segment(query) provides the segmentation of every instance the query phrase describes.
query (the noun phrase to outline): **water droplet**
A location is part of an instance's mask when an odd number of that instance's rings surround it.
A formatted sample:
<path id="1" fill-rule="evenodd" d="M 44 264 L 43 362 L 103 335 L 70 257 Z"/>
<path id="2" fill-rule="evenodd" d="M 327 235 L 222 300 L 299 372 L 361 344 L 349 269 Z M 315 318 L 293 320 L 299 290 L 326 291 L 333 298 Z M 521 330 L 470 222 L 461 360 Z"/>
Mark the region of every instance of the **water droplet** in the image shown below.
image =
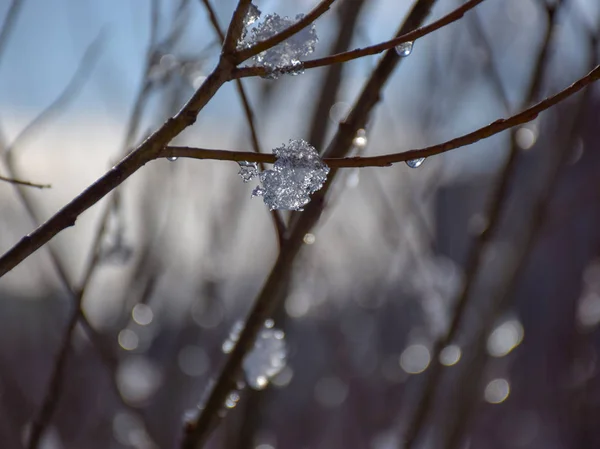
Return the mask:
<path id="1" fill-rule="evenodd" d="M 414 42 L 410 41 L 409 42 L 405 42 L 400 44 L 395 47 L 395 49 L 398 55 L 402 57 L 406 57 L 410 55 L 412 53 L 413 49 L 413 43 Z"/>
<path id="2" fill-rule="evenodd" d="M 430 353 L 428 348 L 421 344 L 415 344 L 406 348 L 400 356 L 400 365 L 404 371 L 410 374 L 417 374 L 422 372 L 429 366 L 430 360 Z"/>
<path id="3" fill-rule="evenodd" d="M 167 157 L 167 160 L 171 162 L 177 161 L 178 159 L 178 157 L 172 156 L 171 157 Z"/>
<path id="4" fill-rule="evenodd" d="M 507 399 L 509 395 L 510 391 L 510 386 L 509 382 L 505 379 L 499 378 L 501 379 L 495 379 L 488 383 L 485 389 L 484 396 L 485 400 L 490 403 L 495 404 L 501 403 Z"/>
<path id="5" fill-rule="evenodd" d="M 138 303 L 140 304 L 135 305 L 132 311 L 132 317 L 135 322 L 140 325 L 143 326 L 147 325 L 151 323 L 153 319 L 153 312 L 151 308 L 147 305 L 142 303 Z"/>
<path id="6" fill-rule="evenodd" d="M 461 359 L 462 352 L 459 346 L 455 345 L 449 345 L 444 347 L 440 353 L 439 358 L 441 364 L 447 366 L 452 366 L 456 364 Z"/>
<path id="7" fill-rule="evenodd" d="M 356 135 L 353 140 L 353 146 L 360 150 L 364 149 L 366 147 L 368 140 L 367 141 L 366 131 L 363 129 L 359 129 L 356 134 Z"/>
<path id="8" fill-rule="evenodd" d="M 139 338 L 137 334 L 133 330 L 129 329 L 124 329 L 119 332 L 118 338 L 118 342 L 121 347 L 126 350 L 131 351 L 137 349 L 139 342 Z"/>
<path id="9" fill-rule="evenodd" d="M 240 398 L 240 394 L 236 391 L 232 391 L 228 396 L 225 402 L 225 406 L 230 409 L 234 408 L 237 404 Z"/>
<path id="10" fill-rule="evenodd" d="M 415 158 L 417 159 L 407 160 L 405 164 L 411 168 L 417 168 L 421 166 L 422 164 L 426 159 L 427 158 Z"/>
<path id="11" fill-rule="evenodd" d="M 487 343 L 487 349 L 489 354 L 494 357 L 502 357 L 508 354 L 517 346 L 522 342 L 524 335 L 524 328 L 518 320 L 513 319 L 507 321 L 496 327 L 489 337 Z"/>
<path id="12" fill-rule="evenodd" d="M 303 240 L 305 244 L 310 245 L 314 244 L 314 243 L 316 239 L 313 233 L 308 233 L 304 236 Z"/>
<path id="13" fill-rule="evenodd" d="M 271 319 L 267 319 L 264 324 L 265 328 L 269 329 L 274 327 L 274 321 Z"/>
<path id="14" fill-rule="evenodd" d="M 258 164 L 255 162 L 240 161 L 238 164 L 240 168 L 238 174 L 242 179 L 243 182 L 246 183 L 250 181 L 258 175 Z"/>

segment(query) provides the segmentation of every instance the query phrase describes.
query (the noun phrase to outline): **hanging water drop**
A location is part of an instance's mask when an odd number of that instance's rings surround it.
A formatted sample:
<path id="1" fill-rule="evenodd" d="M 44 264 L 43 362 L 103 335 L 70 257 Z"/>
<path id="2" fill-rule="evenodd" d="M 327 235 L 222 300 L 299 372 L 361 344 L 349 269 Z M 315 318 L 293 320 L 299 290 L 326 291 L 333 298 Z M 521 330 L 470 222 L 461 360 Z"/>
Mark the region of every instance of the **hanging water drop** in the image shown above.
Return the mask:
<path id="1" fill-rule="evenodd" d="M 360 150 L 364 149 L 366 146 L 368 141 L 367 138 L 365 129 L 359 129 L 356 134 L 355 138 L 353 140 L 353 146 Z"/>
<path id="2" fill-rule="evenodd" d="M 410 160 L 407 160 L 406 163 L 410 168 L 416 168 L 420 167 L 425 160 L 426 158 L 422 157 L 424 158 L 418 158 Z"/>
<path id="3" fill-rule="evenodd" d="M 413 43 L 414 42 L 410 41 L 409 42 L 405 42 L 400 44 L 395 47 L 395 49 L 397 53 L 400 57 L 405 57 L 409 56 L 412 52 L 413 48 Z"/>
<path id="4" fill-rule="evenodd" d="M 177 160 L 179 158 L 175 156 L 170 156 L 172 157 L 167 157 L 167 159 L 168 161 L 173 162 Z"/>
<path id="5" fill-rule="evenodd" d="M 240 398 L 240 394 L 236 391 L 232 391 L 228 396 L 225 402 L 225 406 L 230 409 L 234 408 L 237 404 Z"/>

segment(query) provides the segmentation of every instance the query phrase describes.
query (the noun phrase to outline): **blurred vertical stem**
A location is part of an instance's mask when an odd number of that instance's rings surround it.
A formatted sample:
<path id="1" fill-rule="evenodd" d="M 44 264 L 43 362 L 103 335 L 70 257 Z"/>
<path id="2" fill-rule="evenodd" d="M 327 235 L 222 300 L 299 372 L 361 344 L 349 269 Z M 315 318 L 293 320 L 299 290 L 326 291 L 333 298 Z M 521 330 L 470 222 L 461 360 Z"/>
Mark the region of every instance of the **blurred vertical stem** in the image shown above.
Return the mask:
<path id="1" fill-rule="evenodd" d="M 413 448 L 418 437 L 428 419 L 441 380 L 443 368 L 439 359 L 441 351 L 453 342 L 457 336 L 471 295 L 484 254 L 484 250 L 499 226 L 501 215 L 507 202 L 509 185 L 517 166 L 519 147 L 516 141 L 516 130 L 511 130 L 511 136 L 509 153 L 503 166 L 496 184 L 489 198 L 487 216 L 487 227 L 476 239 L 468 254 L 465 270 L 465 279 L 451 315 L 451 322 L 446 334 L 435 343 L 432 351 L 431 364 L 426 373 L 426 378 L 420 399 L 415 410 L 410 417 L 404 433 L 401 439 L 403 448 L 408 449 Z M 543 75 L 547 62 L 556 12 L 556 6 L 546 8 L 548 20 L 545 36 L 532 72 L 526 96 L 522 106 L 527 107 L 540 96 Z"/>

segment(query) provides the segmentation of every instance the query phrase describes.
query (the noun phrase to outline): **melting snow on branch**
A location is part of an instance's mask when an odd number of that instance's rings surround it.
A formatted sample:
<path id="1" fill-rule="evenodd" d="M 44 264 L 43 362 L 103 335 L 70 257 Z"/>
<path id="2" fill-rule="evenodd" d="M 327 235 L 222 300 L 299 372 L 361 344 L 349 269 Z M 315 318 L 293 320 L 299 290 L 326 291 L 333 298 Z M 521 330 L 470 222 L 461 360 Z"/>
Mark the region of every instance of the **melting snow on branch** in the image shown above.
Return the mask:
<path id="1" fill-rule="evenodd" d="M 267 78 L 277 78 L 279 74 L 286 73 L 294 75 L 303 73 L 301 58 L 310 54 L 315 50 L 315 46 L 318 41 L 314 23 L 281 43 L 251 58 L 255 65 L 264 67 L 272 71 Z M 301 13 L 293 19 L 287 16 L 281 17 L 277 13 L 265 15 L 263 20 L 252 28 L 249 34 L 246 29 L 238 46 L 242 48 L 248 48 L 275 35 L 291 26 L 305 16 Z M 246 27 L 256 22 L 261 12 L 252 4 L 245 21 Z"/>
<path id="2" fill-rule="evenodd" d="M 275 329 L 273 320 L 266 320 L 255 342 L 254 347 L 245 357 L 243 363 L 243 368 L 246 379 L 250 387 L 256 390 L 263 390 L 268 384 L 270 379 L 277 375 L 286 365 L 287 350 L 284 332 L 278 329 Z M 228 338 L 223 344 L 222 348 L 225 353 L 231 352 L 238 340 L 244 324 L 239 320 L 234 325 Z"/>
<path id="3" fill-rule="evenodd" d="M 270 209 L 300 210 L 310 202 L 310 196 L 321 188 L 326 180 L 330 169 L 321 159 L 318 152 L 307 141 L 300 140 L 290 140 L 289 144 L 274 149 L 273 152 L 277 158 L 272 170 L 264 170 L 258 175 L 261 183 L 252 193 L 253 197 L 262 196 L 265 203 Z M 256 175 L 257 169 L 247 162 L 241 162 L 239 174 L 246 183 Z"/>

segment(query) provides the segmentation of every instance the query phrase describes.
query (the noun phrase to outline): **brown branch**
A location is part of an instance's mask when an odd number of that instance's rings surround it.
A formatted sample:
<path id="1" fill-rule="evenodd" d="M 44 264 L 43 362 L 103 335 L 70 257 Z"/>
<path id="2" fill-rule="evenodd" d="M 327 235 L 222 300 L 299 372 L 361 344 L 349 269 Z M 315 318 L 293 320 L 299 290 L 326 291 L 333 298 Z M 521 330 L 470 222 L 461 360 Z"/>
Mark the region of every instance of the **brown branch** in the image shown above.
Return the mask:
<path id="1" fill-rule="evenodd" d="M 231 20 L 224 40 L 222 52 L 223 55 L 227 55 L 234 58 L 237 45 L 237 43 L 241 37 L 244 26 L 244 19 L 252 0 L 239 0 L 238 4 L 235 10 Z"/>
<path id="2" fill-rule="evenodd" d="M 356 59 L 371 55 L 378 54 L 395 47 L 403 43 L 412 42 L 462 18 L 465 13 L 485 0 L 470 0 L 440 19 L 430 24 L 401 35 L 395 38 L 382 43 L 317 59 L 306 61 L 301 64 L 303 69 L 309 69 L 347 62 Z M 235 79 L 247 77 L 258 76 L 264 77 L 269 75 L 272 71 L 260 66 L 238 68 L 232 72 Z M 297 67 L 289 66 L 277 69 L 282 72 L 297 70 Z"/>
<path id="3" fill-rule="evenodd" d="M 249 48 L 241 50 L 235 53 L 233 60 L 236 64 L 236 65 L 258 54 L 275 46 L 303 30 L 315 21 L 328 10 L 335 0 L 322 0 L 315 8 L 291 26 L 271 37 L 263 41 L 257 43 Z"/>
<path id="4" fill-rule="evenodd" d="M 23 238 L 0 258 L 0 277 L 5 274 L 46 243 L 59 232 L 75 224 L 77 217 L 96 203 L 128 178 L 149 161 L 156 158 L 156 154 L 160 152 L 172 139 L 194 123 L 199 112 L 215 94 L 220 87 L 229 79 L 232 67 L 226 60 L 222 59 L 217 66 L 180 112 L 165 122 L 160 128 L 120 162 L 34 231 Z"/>
<path id="5" fill-rule="evenodd" d="M 325 158 L 324 162 L 331 168 L 373 167 L 383 167 L 404 161 L 441 154 L 464 146 L 472 144 L 516 126 L 532 121 L 542 112 L 566 99 L 600 78 L 600 66 L 596 66 L 591 72 L 562 91 L 507 119 L 499 119 L 490 124 L 472 132 L 440 144 L 404 152 L 377 156 L 338 158 Z M 175 157 L 183 157 L 200 159 L 234 161 L 239 162 L 244 161 L 262 163 L 275 163 L 276 157 L 271 154 L 259 154 L 251 152 L 208 149 L 178 146 L 167 146 L 156 154 L 156 158 Z"/>
<path id="6" fill-rule="evenodd" d="M 7 182 L 7 183 L 36 188 L 43 189 L 51 188 L 51 184 L 40 184 L 22 180 L 6 177 L 0 175 L 0 181 Z"/>
<path id="7" fill-rule="evenodd" d="M 509 198 L 509 187 L 518 167 L 518 154 L 520 150 L 516 140 L 516 134 L 512 132 L 508 156 L 501 169 L 498 177 L 492 187 L 487 206 L 486 216 L 488 223 L 485 229 L 477 237 L 469 250 L 464 269 L 465 273 L 465 278 L 454 304 L 448 329 L 444 335 L 435 342 L 432 355 L 432 363 L 427 376 L 423 390 L 422 396 L 413 414 L 406 425 L 406 430 L 402 438 L 402 449 L 411 449 L 416 443 L 418 437 L 431 413 L 431 409 L 441 381 L 443 369 L 440 360 L 441 351 L 456 339 L 471 299 L 473 290 L 477 281 L 485 250 L 500 227 L 502 215 Z M 555 9 L 548 9 L 548 24 L 542 45 L 534 65 L 523 106 L 530 104 L 540 95 L 540 91 L 549 53 L 549 47 L 554 27 Z M 466 422 L 465 415 L 461 414 L 461 420 Z M 476 345 L 482 344 L 477 340 Z"/>

